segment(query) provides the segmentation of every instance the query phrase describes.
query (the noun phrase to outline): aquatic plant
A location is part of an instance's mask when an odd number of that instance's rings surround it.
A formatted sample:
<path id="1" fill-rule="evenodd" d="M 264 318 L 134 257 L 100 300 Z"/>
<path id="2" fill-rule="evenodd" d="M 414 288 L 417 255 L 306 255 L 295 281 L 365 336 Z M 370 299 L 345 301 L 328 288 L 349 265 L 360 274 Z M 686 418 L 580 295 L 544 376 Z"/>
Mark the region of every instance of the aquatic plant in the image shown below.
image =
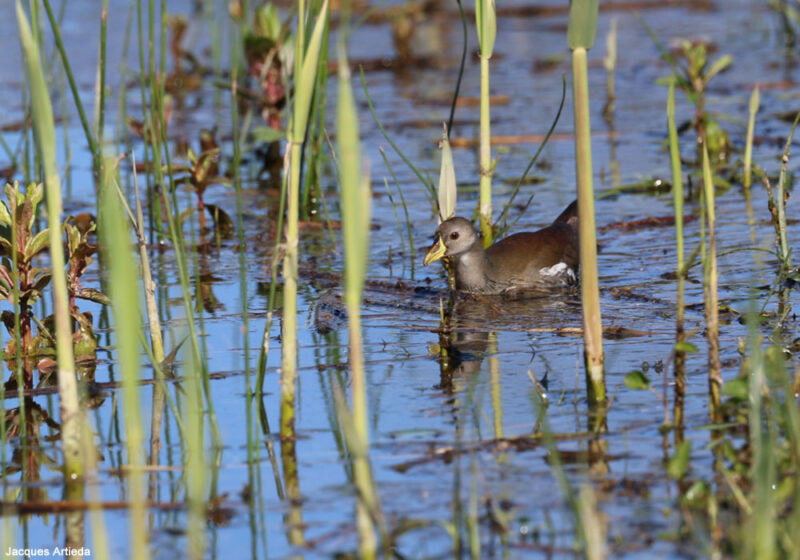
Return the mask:
<path id="1" fill-rule="evenodd" d="M 201 233 L 205 228 L 205 217 L 206 207 L 203 197 L 207 187 L 214 184 L 229 185 L 230 181 L 225 177 L 220 176 L 219 162 L 221 151 L 212 131 L 205 129 L 201 131 L 199 141 L 200 150 L 197 154 L 193 149 L 189 148 L 187 154 L 189 166 L 173 166 L 173 173 L 186 172 L 185 176 L 176 179 L 179 183 L 184 182 L 188 183 L 197 196 L 197 209 Z M 219 221 L 215 219 L 215 224 Z M 214 210 L 218 210 L 215 206 Z"/>
<path id="2" fill-rule="evenodd" d="M 722 384 L 719 341 L 719 313 L 717 259 L 715 191 L 708 152 L 704 146 L 703 153 L 703 193 L 704 213 L 708 230 L 707 239 L 707 250 L 705 244 L 702 249 L 704 278 L 703 282 L 704 292 L 704 307 L 708 348 L 709 408 L 712 423 L 721 421 L 720 406 L 720 392 Z"/>
<path id="3" fill-rule="evenodd" d="M 343 428 L 346 443 L 352 457 L 353 481 L 357 492 L 356 523 L 359 535 L 359 553 L 362 558 L 375 558 L 378 547 L 375 538 L 373 524 L 378 524 L 386 552 L 391 550 L 369 461 L 369 442 L 366 374 L 364 362 L 361 320 L 361 303 L 369 256 L 369 242 L 371 193 L 369 173 L 362 173 L 361 145 L 358 121 L 344 39 L 338 45 L 338 71 L 337 138 L 340 172 L 344 250 L 345 254 L 344 295 L 349 323 L 349 361 L 351 376 L 351 410 L 347 410 L 342 398 L 337 399 L 337 409 Z"/>
<path id="4" fill-rule="evenodd" d="M 294 382 L 297 354 L 296 342 L 298 230 L 301 168 L 300 167 L 301 151 L 306 138 L 306 131 L 318 68 L 318 61 L 325 21 L 328 16 L 328 2 L 325 0 L 320 9 L 312 32 L 306 44 L 306 5 L 304 0 L 298 2 L 298 26 L 295 36 L 294 97 L 292 101 L 292 116 L 287 132 L 287 167 L 284 172 L 287 206 L 286 233 L 286 248 L 283 265 L 284 288 L 282 336 L 282 377 L 281 384 L 282 406 L 282 432 L 294 430 L 288 426 L 294 424 Z"/>
<path id="5" fill-rule="evenodd" d="M 101 233 L 104 240 L 104 256 L 108 262 L 111 278 L 110 287 L 111 305 L 115 319 L 118 359 L 122 375 L 122 391 L 125 420 L 127 455 L 127 463 L 131 470 L 128 476 L 129 483 L 128 490 L 131 504 L 130 527 L 132 557 L 141 560 L 149 557 L 148 537 L 146 527 L 144 470 L 146 459 L 139 393 L 140 370 L 139 355 L 139 298 L 135 296 L 139 291 L 136 269 L 130 250 L 130 228 L 120 226 L 127 223 L 119 199 L 115 196 L 105 196 L 102 210 L 105 216 Z M 117 168 L 113 158 L 105 158 L 103 169 L 102 188 L 113 193 Z"/>
<path id="6" fill-rule="evenodd" d="M 587 64 L 587 50 L 593 46 L 596 33 L 598 10 L 598 0 L 573 0 L 570 5 L 569 23 L 567 37 L 572 54 L 576 168 L 578 196 L 581 284 L 584 337 L 584 356 L 589 399 L 594 402 L 605 402 L 604 360 L 602 338 L 602 321 L 600 309 L 597 264 L 597 253 L 592 161 Z"/>
<path id="7" fill-rule="evenodd" d="M 6 359 L 11 359 L 19 350 L 23 359 L 21 366 L 24 373 L 24 386 L 29 389 L 33 384 L 33 370 L 30 361 L 34 357 L 32 305 L 44 295 L 44 289 L 49 285 L 52 275 L 49 269 L 34 267 L 34 259 L 48 248 L 49 229 L 34 233 L 37 208 L 45 195 L 42 183 L 31 185 L 23 192 L 15 181 L 14 185 L 6 184 L 5 189 L 7 202 L 0 202 L 0 224 L 3 228 L 0 234 L 0 254 L 4 257 L 0 269 L 0 298 L 10 302 L 18 309 L 17 313 L 3 312 L 3 321 L 11 336 L 5 348 Z M 14 336 L 16 320 L 19 330 L 19 338 Z"/>
<path id="8" fill-rule="evenodd" d="M 446 124 L 440 144 L 442 154 L 441 157 L 440 174 L 438 186 L 438 216 L 440 222 L 444 221 L 455 215 L 456 211 L 457 197 L 457 187 L 454 164 Z"/>
<path id="9" fill-rule="evenodd" d="M 753 89 L 748 106 L 749 110 L 748 123 L 746 137 L 743 167 L 743 185 L 746 189 L 751 186 L 752 164 L 752 153 L 756 115 L 759 109 L 760 100 L 759 88 L 757 84 Z"/>
<path id="10" fill-rule="evenodd" d="M 43 164 L 45 189 L 48 209 L 48 239 L 52 268 L 52 297 L 54 310 L 60 404 L 62 450 L 64 458 L 64 474 L 67 499 L 80 499 L 83 495 L 83 485 L 80 481 L 85 471 L 83 455 L 86 451 L 83 444 L 83 415 L 79 406 L 74 361 L 64 256 L 61 233 L 62 194 L 55 154 L 55 128 L 50 97 L 42 69 L 38 46 L 33 39 L 27 18 L 19 0 L 16 0 L 16 15 L 26 67 L 26 74 L 31 94 L 31 102 L 37 150 Z"/>
<path id="11" fill-rule="evenodd" d="M 702 41 L 681 40 L 676 54 L 668 51 L 651 28 L 640 18 L 652 40 L 662 53 L 662 58 L 671 66 L 672 74 L 657 81 L 663 85 L 674 83 L 676 88 L 684 93 L 686 97 L 695 107 L 695 112 L 690 125 L 697 133 L 697 142 L 698 164 L 702 165 L 702 146 L 706 144 L 712 164 L 727 160 L 731 146 L 728 133 L 720 127 L 719 122 L 707 111 L 705 106 L 708 84 L 716 76 L 730 67 L 733 61 L 732 55 L 723 55 L 712 61 L 709 58 L 709 46 Z"/>
<path id="12" fill-rule="evenodd" d="M 674 84 L 670 84 L 668 92 L 667 105 L 667 121 L 669 149 L 672 179 L 673 210 L 675 225 L 676 249 L 676 276 L 677 280 L 675 342 L 673 364 L 675 383 L 675 403 L 673 417 L 678 439 L 682 439 L 682 434 L 684 415 L 684 401 L 686 389 L 686 373 L 685 369 L 686 349 L 684 321 L 685 306 L 684 297 L 686 277 L 683 221 L 684 204 L 683 179 L 677 128 L 675 121 L 675 89 Z"/>
<path id="13" fill-rule="evenodd" d="M 476 0 L 475 15 L 479 46 L 479 54 L 481 69 L 480 94 L 480 161 L 479 165 L 480 183 L 479 213 L 480 223 L 480 229 L 483 234 L 483 242 L 485 247 L 491 246 L 493 237 L 492 224 L 492 176 L 494 169 L 491 153 L 490 97 L 489 80 L 489 61 L 492 56 L 496 37 L 496 17 L 494 0 Z"/>

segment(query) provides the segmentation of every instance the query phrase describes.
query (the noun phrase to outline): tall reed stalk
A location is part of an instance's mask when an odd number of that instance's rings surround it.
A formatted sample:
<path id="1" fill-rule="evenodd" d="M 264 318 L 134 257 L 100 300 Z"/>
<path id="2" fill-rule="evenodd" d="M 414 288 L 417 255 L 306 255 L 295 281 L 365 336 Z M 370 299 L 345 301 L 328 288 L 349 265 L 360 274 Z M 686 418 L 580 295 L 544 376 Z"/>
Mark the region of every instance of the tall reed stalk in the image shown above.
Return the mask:
<path id="1" fill-rule="evenodd" d="M 204 368 L 196 360 L 196 353 L 190 351 L 185 384 L 187 393 L 186 404 L 183 410 L 186 433 L 185 441 L 186 501 L 188 506 L 186 535 L 188 544 L 188 559 L 193 560 L 200 560 L 204 558 L 207 545 L 206 528 L 206 506 L 207 468 L 204 450 L 202 378 Z"/>
<path id="2" fill-rule="evenodd" d="M 762 398 L 763 390 L 767 383 L 765 372 L 765 361 L 757 328 L 757 321 L 752 321 L 750 327 L 748 366 L 748 400 L 750 405 L 748 410 L 749 438 L 753 451 L 754 458 L 752 470 L 756 511 L 752 512 L 748 523 L 750 530 L 746 542 L 749 556 L 753 558 L 772 559 L 776 557 L 775 543 L 774 494 L 775 465 L 771 455 L 769 431 L 765 430 L 763 414 L 764 410 Z"/>
<path id="3" fill-rule="evenodd" d="M 282 333 L 281 402 L 281 429 L 294 425 L 295 380 L 297 356 L 297 280 L 299 204 L 301 171 L 300 166 L 302 147 L 306 137 L 306 126 L 308 122 L 313 95 L 322 37 L 328 12 L 328 0 L 323 2 L 307 47 L 306 42 L 306 0 L 299 0 L 297 5 L 298 13 L 298 24 L 295 36 L 294 92 L 291 120 L 288 127 L 286 147 L 288 166 L 287 192 L 286 251 L 283 265 L 284 293 Z"/>
<path id="4" fill-rule="evenodd" d="M 667 105 L 667 116 L 668 134 L 672 175 L 672 187 L 676 242 L 677 259 L 676 270 L 677 283 L 676 310 L 676 343 L 674 355 L 675 396 L 674 413 L 674 423 L 677 429 L 676 434 L 681 434 L 681 428 L 683 424 L 683 407 L 686 388 L 685 367 L 686 353 L 682 346 L 685 341 L 684 318 L 685 307 L 684 300 L 685 284 L 684 255 L 683 208 L 684 199 L 680 151 L 677 130 L 675 122 L 675 86 L 672 82 L 669 87 Z"/>
<path id="5" fill-rule="evenodd" d="M 479 205 L 480 227 L 483 237 L 484 247 L 492 244 L 492 183 L 493 165 L 491 155 L 490 100 L 489 77 L 489 61 L 493 53 L 496 36 L 496 23 L 495 0 L 476 0 L 476 6 L 475 11 L 479 45 L 479 53 L 481 73 L 480 86 L 480 151 L 479 162 L 480 184 Z"/>
<path id="6" fill-rule="evenodd" d="M 758 84 L 754 88 L 749 101 L 749 113 L 744 158 L 743 185 L 747 190 L 751 186 L 752 168 L 752 151 L 754 136 L 754 131 L 756 115 L 759 109 L 760 103 L 760 97 Z"/>
<path id="7" fill-rule="evenodd" d="M 602 340 L 602 323 L 599 296 L 593 181 L 587 62 L 587 50 L 594 44 L 598 13 L 598 0 L 571 0 L 568 29 L 568 44 L 572 53 L 576 161 L 576 174 L 578 186 L 578 203 L 580 250 L 581 288 L 584 336 L 584 354 L 589 401 L 598 402 L 605 401 L 604 358 Z"/>
<path id="8" fill-rule="evenodd" d="M 708 248 L 704 261 L 704 287 L 705 315 L 708 350 L 708 370 L 710 409 L 710 415 L 713 422 L 721 421 L 720 410 L 720 392 L 722 383 L 719 350 L 718 288 L 715 222 L 715 196 L 713 179 L 707 149 L 704 144 L 703 149 L 703 163 L 704 195 L 708 229 Z"/>
<path id="9" fill-rule="evenodd" d="M 104 226 L 100 234 L 104 242 L 102 246 L 105 250 L 111 278 L 109 285 L 117 340 L 118 361 L 122 374 L 123 409 L 125 417 L 125 433 L 128 456 L 128 498 L 130 502 L 130 543 L 131 557 L 137 560 L 144 560 L 149 557 L 145 502 L 144 468 L 145 464 L 144 437 L 140 412 L 139 385 L 140 366 L 139 361 L 139 306 L 137 272 L 130 250 L 130 231 L 122 226 L 126 221 L 118 198 L 112 194 L 116 188 L 113 184 L 116 180 L 116 166 L 113 159 L 107 158 L 104 162 L 101 186 L 109 195 L 104 198 L 103 212 L 105 219 L 100 222 Z"/>
<path id="10" fill-rule="evenodd" d="M 775 202 L 777 213 L 778 242 L 780 251 L 780 262 L 782 270 L 787 270 L 791 268 L 792 264 L 787 232 L 786 211 L 786 187 L 789 158 L 791 145 L 796 128 L 800 120 L 800 111 L 796 116 L 782 153 L 780 173 L 777 188 L 777 198 Z"/>
<path id="11" fill-rule="evenodd" d="M 16 13 L 31 98 L 34 132 L 37 149 L 43 165 L 48 216 L 49 238 L 52 272 L 52 287 L 59 388 L 62 448 L 64 456 L 64 473 L 67 486 L 67 499 L 80 500 L 84 494 L 81 480 L 84 474 L 82 435 L 83 416 L 79 404 L 73 352 L 71 323 L 65 271 L 61 216 L 62 212 L 61 188 L 55 153 L 56 142 L 52 107 L 47 86 L 42 69 L 38 46 L 33 39 L 27 18 L 19 0 L 16 0 Z"/>
<path id="12" fill-rule="evenodd" d="M 371 194 L 369 173 L 362 175 L 361 147 L 358 120 L 344 40 L 338 44 L 338 74 L 337 135 L 340 164 L 340 176 L 345 268 L 345 282 L 344 297 L 349 317 L 349 361 L 351 373 L 351 415 L 343 415 L 346 441 L 353 459 L 353 473 L 357 494 L 356 521 L 360 542 L 359 551 L 362 558 L 375 558 L 377 549 L 373 519 L 378 520 L 380 508 L 369 461 L 369 438 L 366 384 L 361 326 L 361 304 L 368 259 Z M 389 546 L 382 524 L 379 520 L 384 546 Z"/>
<path id="13" fill-rule="evenodd" d="M 298 228 L 302 146 L 306 138 L 306 131 L 318 68 L 318 61 L 325 24 L 328 14 L 328 1 L 324 0 L 308 43 L 306 43 L 307 8 L 305 0 L 299 0 L 297 4 L 298 22 L 295 34 L 294 69 L 294 96 L 292 100 L 292 114 L 287 130 L 286 153 L 284 160 L 284 192 L 287 203 L 286 232 L 286 245 L 283 266 L 284 287 L 281 350 L 281 377 L 280 381 L 281 411 L 280 420 L 281 450 L 287 496 L 292 502 L 287 518 L 288 538 L 293 545 L 301 545 L 304 541 L 300 506 L 299 474 L 297 466 L 295 421 L 297 346 L 297 330 Z"/>

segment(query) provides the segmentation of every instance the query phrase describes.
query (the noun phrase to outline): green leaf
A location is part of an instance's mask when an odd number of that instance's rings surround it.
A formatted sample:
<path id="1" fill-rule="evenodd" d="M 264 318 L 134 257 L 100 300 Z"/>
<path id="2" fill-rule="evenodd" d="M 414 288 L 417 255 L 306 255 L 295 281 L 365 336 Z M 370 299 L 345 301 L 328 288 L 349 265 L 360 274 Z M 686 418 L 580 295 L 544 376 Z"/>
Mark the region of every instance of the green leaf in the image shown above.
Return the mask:
<path id="1" fill-rule="evenodd" d="M 301 70 L 299 75 L 295 76 L 295 95 L 292 121 L 291 126 L 291 141 L 299 143 L 304 140 L 310 105 L 313 94 L 316 75 L 318 68 L 319 57 L 323 32 L 326 26 L 329 2 L 325 0 L 319 13 L 307 48 L 302 58 Z M 302 46 L 299 42 L 303 35 L 298 32 L 295 56 L 301 56 Z"/>
<path id="2" fill-rule="evenodd" d="M 635 370 L 626 375 L 624 379 L 624 383 L 629 389 L 636 390 L 642 390 L 649 389 L 650 385 L 649 379 L 644 375 L 643 371 Z"/>
<path id="3" fill-rule="evenodd" d="M 746 379 L 742 378 L 738 378 L 727 381 L 722 388 L 723 393 L 735 399 L 743 401 L 748 399 L 748 383 Z"/>
<path id="4" fill-rule="evenodd" d="M 441 142 L 442 155 L 438 191 L 438 196 L 439 216 L 441 221 L 446 220 L 455 215 L 457 195 L 457 186 L 453 158 L 446 125 L 444 127 L 443 138 Z"/>
<path id="5" fill-rule="evenodd" d="M 569 48 L 573 50 L 579 48 L 590 49 L 593 45 L 595 41 L 598 16 L 598 0 L 571 0 L 570 4 L 568 30 L 567 36 Z"/>
<path id="6" fill-rule="evenodd" d="M 252 132 L 253 138 L 257 143 L 271 143 L 279 141 L 285 137 L 286 131 L 269 127 L 262 126 L 254 127 Z"/>
<path id="7" fill-rule="evenodd" d="M 0 202 L 0 223 L 8 226 L 12 226 L 12 221 L 11 214 L 7 206 L 4 202 Z"/>
<path id="8" fill-rule="evenodd" d="M 707 71 L 704 76 L 704 81 L 706 84 L 716 75 L 728 68 L 732 64 L 733 60 L 731 55 L 724 55 L 713 62 Z"/>
<path id="9" fill-rule="evenodd" d="M 687 341 L 681 341 L 675 344 L 674 348 L 676 352 L 693 353 L 697 353 L 698 349 L 695 345 Z"/>
<path id="10" fill-rule="evenodd" d="M 672 458 L 669 459 L 667 466 L 667 473 L 670 478 L 677 480 L 683 477 L 688 468 L 691 449 L 691 444 L 690 440 L 684 440 L 678 445 Z"/>
<path id="11" fill-rule="evenodd" d="M 270 2 L 264 5 L 256 11 L 254 22 L 254 30 L 257 35 L 271 40 L 276 42 L 280 37 L 281 27 L 281 23 L 276 5 Z"/>
<path id="12" fill-rule="evenodd" d="M 48 243 L 49 229 L 45 229 L 34 236 L 27 244 L 24 251 L 26 260 L 29 260 L 48 247 L 49 241 Z"/>
<path id="13" fill-rule="evenodd" d="M 489 58 L 493 55 L 493 50 L 496 38 L 496 17 L 495 0 L 476 0 L 476 6 L 475 10 L 476 20 L 476 26 L 479 44 L 480 56 L 484 58 Z"/>
<path id="14" fill-rule="evenodd" d="M 749 113 L 754 114 L 758 112 L 760 105 L 760 94 L 758 85 L 756 85 L 753 90 L 749 102 Z"/>
<path id="15" fill-rule="evenodd" d="M 50 282 L 52 277 L 51 274 L 46 271 L 40 271 L 36 268 L 36 275 L 33 282 L 31 287 L 31 291 L 41 294 L 45 288 Z"/>
<path id="16" fill-rule="evenodd" d="M 35 211 L 39 204 L 43 200 L 44 194 L 44 185 L 41 183 L 34 183 L 36 184 L 29 185 L 26 191 L 26 196 L 31 202 Z"/>
<path id="17" fill-rule="evenodd" d="M 356 110 L 346 52 L 344 44 L 340 42 L 338 50 L 339 87 L 337 111 L 337 135 L 340 164 L 340 179 L 343 231 L 345 251 L 345 299 L 349 305 L 359 305 L 367 266 L 371 195 L 369 177 L 361 177 L 361 151 L 358 116 Z"/>
<path id="18" fill-rule="evenodd" d="M 685 493 L 683 497 L 687 504 L 698 506 L 702 500 L 705 500 L 709 493 L 709 488 L 707 482 L 700 480 L 696 480 Z"/>

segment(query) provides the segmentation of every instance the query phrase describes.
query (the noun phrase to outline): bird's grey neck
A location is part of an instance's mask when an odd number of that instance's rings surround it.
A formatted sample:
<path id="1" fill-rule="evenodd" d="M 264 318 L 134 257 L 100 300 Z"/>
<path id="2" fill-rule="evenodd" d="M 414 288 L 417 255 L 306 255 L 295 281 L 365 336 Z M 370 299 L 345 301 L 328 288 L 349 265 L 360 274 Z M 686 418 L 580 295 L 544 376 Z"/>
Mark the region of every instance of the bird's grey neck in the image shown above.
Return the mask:
<path id="1" fill-rule="evenodd" d="M 486 288 L 488 263 L 480 239 L 478 239 L 474 245 L 467 251 L 455 257 L 456 271 L 456 285 L 457 289 L 467 291 L 482 291 Z"/>

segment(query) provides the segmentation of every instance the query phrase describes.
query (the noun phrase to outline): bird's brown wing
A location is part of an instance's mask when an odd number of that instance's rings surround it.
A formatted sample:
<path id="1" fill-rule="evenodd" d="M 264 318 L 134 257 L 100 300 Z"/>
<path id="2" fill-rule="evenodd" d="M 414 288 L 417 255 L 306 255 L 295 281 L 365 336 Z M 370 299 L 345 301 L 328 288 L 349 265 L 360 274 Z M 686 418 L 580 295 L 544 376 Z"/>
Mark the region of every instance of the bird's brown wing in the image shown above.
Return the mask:
<path id="1" fill-rule="evenodd" d="M 578 253 L 577 232 L 566 223 L 558 222 L 539 231 L 518 233 L 504 239 L 486 249 L 486 255 L 489 262 L 489 278 L 500 284 L 536 285 L 540 279 L 539 271 L 543 268 L 548 268 L 563 262 L 572 270 L 577 268 L 579 258 Z"/>

